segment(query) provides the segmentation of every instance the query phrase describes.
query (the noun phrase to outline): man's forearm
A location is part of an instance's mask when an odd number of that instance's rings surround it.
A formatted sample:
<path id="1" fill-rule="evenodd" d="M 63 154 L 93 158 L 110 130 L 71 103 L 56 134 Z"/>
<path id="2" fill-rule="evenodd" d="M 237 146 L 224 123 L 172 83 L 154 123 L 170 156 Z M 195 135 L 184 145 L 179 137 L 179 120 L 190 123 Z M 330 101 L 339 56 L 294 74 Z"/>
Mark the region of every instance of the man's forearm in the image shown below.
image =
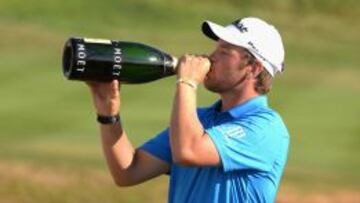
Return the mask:
<path id="1" fill-rule="evenodd" d="M 121 185 L 128 182 L 127 177 L 130 177 L 127 175 L 135 157 L 135 151 L 133 147 L 127 137 L 125 132 L 121 126 L 121 123 L 114 123 L 112 124 L 99 124 L 104 154 L 110 171 L 113 177 L 115 182 L 119 185 Z M 120 112 L 120 90 L 119 85 L 117 81 L 114 81 L 110 83 L 104 83 L 88 82 L 91 91 L 96 112 L 98 115 L 107 116 L 114 116 Z"/>
<path id="2" fill-rule="evenodd" d="M 211 139 L 205 131 L 203 126 L 201 123 L 197 114 L 196 93 L 196 86 L 204 82 L 206 76 L 209 72 L 211 63 L 208 58 L 203 56 L 185 55 L 180 58 L 177 70 L 177 78 L 178 78 L 171 119 L 170 130 L 170 142 L 173 161 L 178 164 L 193 166 L 216 166 L 220 164 L 220 159 L 216 148 Z"/>
<path id="3" fill-rule="evenodd" d="M 130 142 L 125 132 L 119 124 L 108 125 L 104 125 L 100 124 L 100 129 L 103 149 L 106 160 L 111 173 L 113 177 L 115 182 L 119 185 L 126 184 L 127 180 L 127 173 L 133 162 L 135 153 L 135 149 Z"/>
<path id="4" fill-rule="evenodd" d="M 190 86 L 186 84 L 178 84 L 177 87 L 173 105 L 173 109 L 171 118 L 170 133 L 170 143 L 171 145 L 173 158 L 175 162 L 180 162 L 186 164 L 187 158 L 192 156 L 193 150 L 196 144 L 201 138 L 204 132 L 204 130 L 198 118 L 196 108 L 196 93 L 195 89 Z"/>
<path id="5" fill-rule="evenodd" d="M 116 184 L 120 186 L 128 186 L 135 185 L 157 176 L 168 172 L 169 168 L 168 164 L 152 156 L 141 150 L 135 150 L 128 138 L 120 123 L 115 123 L 109 122 L 113 124 L 101 124 L 99 125 L 103 149 L 106 160 L 111 173 Z M 115 80 L 110 83 L 86 82 L 90 88 L 92 95 L 95 108 L 97 114 L 105 117 L 117 115 L 120 111 L 120 90 L 118 82 Z M 99 119 L 100 123 L 107 123 L 107 119 Z"/>

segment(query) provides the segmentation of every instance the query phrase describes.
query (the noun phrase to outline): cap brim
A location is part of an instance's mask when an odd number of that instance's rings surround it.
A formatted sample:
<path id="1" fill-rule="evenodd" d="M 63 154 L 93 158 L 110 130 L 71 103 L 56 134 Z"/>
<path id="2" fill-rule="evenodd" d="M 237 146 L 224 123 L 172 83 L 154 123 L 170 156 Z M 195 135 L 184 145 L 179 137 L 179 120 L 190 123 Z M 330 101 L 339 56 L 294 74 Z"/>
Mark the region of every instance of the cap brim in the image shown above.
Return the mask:
<path id="1" fill-rule="evenodd" d="M 216 42 L 219 38 L 217 34 L 216 32 L 215 34 L 215 31 L 220 32 L 218 31 L 224 29 L 223 27 L 217 24 L 213 23 L 209 21 L 205 21 L 204 23 L 203 21 L 202 27 L 202 31 L 205 35 L 211 39 L 215 40 Z"/>

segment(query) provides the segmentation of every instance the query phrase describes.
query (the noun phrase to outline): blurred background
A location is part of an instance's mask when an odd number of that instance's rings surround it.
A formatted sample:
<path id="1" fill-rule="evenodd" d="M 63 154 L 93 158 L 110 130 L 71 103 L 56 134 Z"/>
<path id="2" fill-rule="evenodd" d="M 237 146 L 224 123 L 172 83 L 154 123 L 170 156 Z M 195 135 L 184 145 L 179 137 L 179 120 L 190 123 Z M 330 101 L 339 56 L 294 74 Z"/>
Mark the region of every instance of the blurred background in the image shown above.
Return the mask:
<path id="1" fill-rule="evenodd" d="M 95 117 L 88 90 L 83 83 L 68 81 L 62 76 L 61 61 L 63 43 L 71 36 L 81 36 L 142 42 L 178 56 L 185 53 L 210 54 L 216 44 L 203 36 L 200 30 L 201 22 L 207 19 L 224 25 L 244 16 L 258 16 L 274 24 L 282 34 L 286 49 L 286 69 L 283 75 L 279 75 L 269 96 L 272 107 L 281 113 L 291 133 L 291 146 L 288 162 L 276 202 L 347 202 L 351 203 L 360 202 L 360 64 L 359 59 L 360 47 L 360 2 L 355 0 L 203 0 L 194 1 L 186 0 L 27 0 L 0 0 L 0 203 L 50 203 L 147 202 L 151 203 L 166 202 L 168 177 L 164 176 L 132 188 L 115 188 L 103 158 Z M 134 145 L 139 145 L 168 126 L 175 83 L 174 76 L 142 85 L 124 85 L 122 89 L 122 111 L 123 122 Z M 198 103 L 202 107 L 213 103 L 217 97 L 200 87 Z"/>

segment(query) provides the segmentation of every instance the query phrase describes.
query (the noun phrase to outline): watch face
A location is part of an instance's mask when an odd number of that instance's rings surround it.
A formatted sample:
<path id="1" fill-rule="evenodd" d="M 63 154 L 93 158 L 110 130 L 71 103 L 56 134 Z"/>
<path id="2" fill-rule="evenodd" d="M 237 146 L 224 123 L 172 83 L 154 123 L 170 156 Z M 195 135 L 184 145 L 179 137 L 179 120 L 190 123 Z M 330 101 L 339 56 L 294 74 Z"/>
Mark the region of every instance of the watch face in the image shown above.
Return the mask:
<path id="1" fill-rule="evenodd" d="M 117 118 L 115 117 L 111 117 L 111 122 L 113 123 L 117 121 Z"/>

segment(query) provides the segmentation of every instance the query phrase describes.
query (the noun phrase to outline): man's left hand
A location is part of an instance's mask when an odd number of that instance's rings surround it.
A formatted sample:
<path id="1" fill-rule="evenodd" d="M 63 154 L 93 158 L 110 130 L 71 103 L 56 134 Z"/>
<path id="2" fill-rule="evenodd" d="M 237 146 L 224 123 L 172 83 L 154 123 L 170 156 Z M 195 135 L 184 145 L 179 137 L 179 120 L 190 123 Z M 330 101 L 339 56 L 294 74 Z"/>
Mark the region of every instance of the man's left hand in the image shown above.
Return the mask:
<path id="1" fill-rule="evenodd" d="M 206 76 L 210 69 L 210 61 L 207 57 L 194 55 L 190 55 L 186 54 L 180 58 L 178 67 L 177 68 L 177 74 L 178 78 L 189 80 L 197 84 L 199 84 L 203 82 Z"/>

